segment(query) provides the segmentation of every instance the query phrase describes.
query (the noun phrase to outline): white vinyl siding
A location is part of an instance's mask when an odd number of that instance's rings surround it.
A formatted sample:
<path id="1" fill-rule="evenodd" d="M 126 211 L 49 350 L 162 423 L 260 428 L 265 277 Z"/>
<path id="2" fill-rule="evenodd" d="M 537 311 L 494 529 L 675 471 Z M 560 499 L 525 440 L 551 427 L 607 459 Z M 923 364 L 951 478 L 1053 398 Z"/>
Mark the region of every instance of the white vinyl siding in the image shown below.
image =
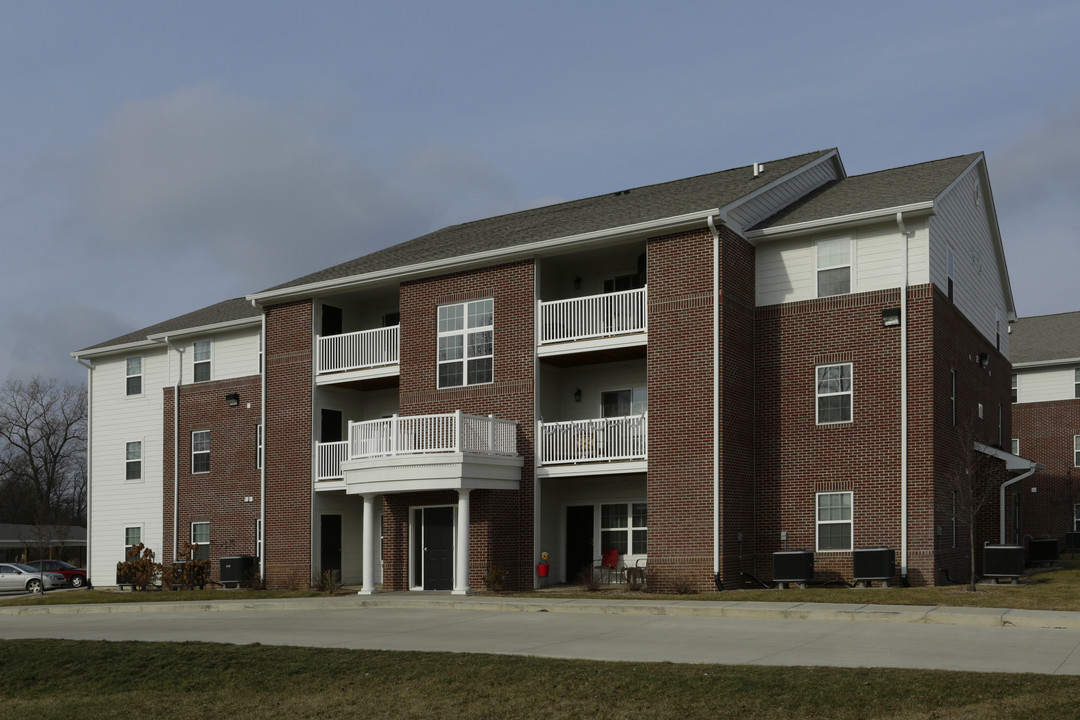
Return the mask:
<path id="1" fill-rule="evenodd" d="M 1075 365 L 1030 368 L 1019 368 L 1015 370 L 1017 402 L 1022 403 L 1042 402 L 1073 399 L 1076 395 L 1077 390 Z"/>
<path id="2" fill-rule="evenodd" d="M 769 217 L 788 205 L 829 181 L 837 178 L 835 160 L 827 160 L 752 198 L 748 201 L 731 210 L 728 218 L 743 229 L 748 228 Z M 770 168 L 766 165 L 764 172 L 768 175 Z M 753 173 L 748 168 L 747 173 Z"/>
<path id="3" fill-rule="evenodd" d="M 258 326 L 214 334 L 210 344 L 210 380 L 218 380 L 257 375 L 260 371 L 260 351 L 259 328 Z M 183 379 L 184 384 L 195 383 L 195 342 L 185 345 Z M 199 343 L 209 338 L 199 338 Z"/>
<path id="4" fill-rule="evenodd" d="M 987 213 L 986 189 L 982 185 L 978 167 L 973 167 L 964 175 L 937 201 L 934 216 L 930 218 L 930 238 L 931 279 L 944 295 L 948 286 L 948 252 L 953 252 L 954 303 L 990 343 L 995 342 L 997 316 L 1006 317 L 1007 313 L 1004 279 L 1000 275 L 996 248 L 992 235 L 991 221 Z M 1007 359 L 1009 337 L 1006 332 L 1000 335 L 1000 350 Z"/>

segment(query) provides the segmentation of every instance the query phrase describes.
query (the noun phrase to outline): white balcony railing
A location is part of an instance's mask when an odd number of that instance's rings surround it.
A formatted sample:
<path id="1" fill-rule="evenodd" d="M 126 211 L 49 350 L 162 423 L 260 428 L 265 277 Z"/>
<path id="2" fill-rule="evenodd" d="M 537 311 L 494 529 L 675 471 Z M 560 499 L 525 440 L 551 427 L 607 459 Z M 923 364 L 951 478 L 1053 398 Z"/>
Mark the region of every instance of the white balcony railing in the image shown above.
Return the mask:
<path id="1" fill-rule="evenodd" d="M 547 423 L 538 422 L 538 444 L 541 464 L 551 464 L 635 460 L 646 459 L 648 454 L 648 413 L 640 415 Z"/>
<path id="2" fill-rule="evenodd" d="M 343 479 L 343 475 L 340 467 L 342 462 L 348 457 L 348 441 L 339 441 L 339 442 L 317 443 L 317 462 L 316 481 Z"/>
<path id="3" fill-rule="evenodd" d="M 355 423 L 349 422 L 349 459 L 355 459 L 382 456 L 456 452 L 508 456 L 516 456 L 516 421 L 484 416 L 467 415 L 459 412 L 445 414 L 417 416 L 394 416 L 390 418 Z"/>
<path id="4" fill-rule="evenodd" d="M 388 327 L 330 336 L 318 336 L 316 347 L 316 367 L 319 374 L 356 370 L 399 363 L 399 350 L 400 326 Z"/>
<path id="5" fill-rule="evenodd" d="M 643 288 L 598 295 L 539 303 L 540 344 L 564 342 L 647 331 L 647 288 Z"/>

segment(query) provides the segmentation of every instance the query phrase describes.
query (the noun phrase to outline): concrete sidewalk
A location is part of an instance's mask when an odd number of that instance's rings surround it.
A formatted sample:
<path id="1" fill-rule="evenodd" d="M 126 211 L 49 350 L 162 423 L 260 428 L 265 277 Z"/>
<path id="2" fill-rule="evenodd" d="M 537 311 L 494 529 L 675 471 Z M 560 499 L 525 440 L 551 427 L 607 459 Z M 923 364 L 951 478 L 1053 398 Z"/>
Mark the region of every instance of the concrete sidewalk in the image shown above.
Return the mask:
<path id="1" fill-rule="evenodd" d="M 533 613 L 537 612 L 591 614 L 833 621 L 907 623 L 985 627 L 1008 627 L 1080 630 L 1080 612 L 1071 612 L 969 607 L 727 601 L 581 599 L 563 598 L 518 598 L 484 595 L 454 596 L 447 593 L 425 592 L 389 592 L 367 596 L 351 595 L 345 596 L 247 601 L 226 599 L 208 601 L 123 603 L 103 604 L 0 607 L 0 615 L 59 615 L 64 614 L 220 612 L 259 610 L 377 608 L 481 611 Z"/>

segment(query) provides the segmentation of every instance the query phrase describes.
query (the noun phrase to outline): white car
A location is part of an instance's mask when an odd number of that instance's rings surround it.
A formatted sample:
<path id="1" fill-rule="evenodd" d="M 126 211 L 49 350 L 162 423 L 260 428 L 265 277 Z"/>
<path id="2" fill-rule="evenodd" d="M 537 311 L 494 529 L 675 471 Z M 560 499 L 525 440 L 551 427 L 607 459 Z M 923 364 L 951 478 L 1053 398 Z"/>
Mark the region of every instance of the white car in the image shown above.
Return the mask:
<path id="1" fill-rule="evenodd" d="M 18 563 L 0 563 L 0 591 L 24 591 L 34 593 L 41 593 L 44 584 L 44 589 L 49 590 L 65 586 L 66 580 L 62 574 L 47 571 L 43 573 L 37 569 Z"/>

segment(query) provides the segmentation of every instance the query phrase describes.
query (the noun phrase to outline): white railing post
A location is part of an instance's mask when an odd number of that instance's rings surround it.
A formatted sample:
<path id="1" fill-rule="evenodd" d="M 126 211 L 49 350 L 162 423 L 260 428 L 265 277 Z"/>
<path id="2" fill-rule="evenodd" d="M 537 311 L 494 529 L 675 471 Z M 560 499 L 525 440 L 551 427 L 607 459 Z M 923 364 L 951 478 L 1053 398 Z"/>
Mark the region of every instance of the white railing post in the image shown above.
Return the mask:
<path id="1" fill-rule="evenodd" d="M 394 413 L 391 418 L 390 427 L 390 455 L 398 455 L 398 439 L 397 435 L 398 431 L 398 421 L 399 417 L 397 413 Z"/>
<path id="2" fill-rule="evenodd" d="M 453 445 L 452 450 L 455 452 L 461 452 L 464 444 L 463 440 L 464 430 L 463 415 L 462 410 L 458 409 L 454 411 L 453 430 Z"/>
<path id="3" fill-rule="evenodd" d="M 495 414 L 488 414 L 488 424 L 487 453 L 492 454 L 495 449 Z"/>

